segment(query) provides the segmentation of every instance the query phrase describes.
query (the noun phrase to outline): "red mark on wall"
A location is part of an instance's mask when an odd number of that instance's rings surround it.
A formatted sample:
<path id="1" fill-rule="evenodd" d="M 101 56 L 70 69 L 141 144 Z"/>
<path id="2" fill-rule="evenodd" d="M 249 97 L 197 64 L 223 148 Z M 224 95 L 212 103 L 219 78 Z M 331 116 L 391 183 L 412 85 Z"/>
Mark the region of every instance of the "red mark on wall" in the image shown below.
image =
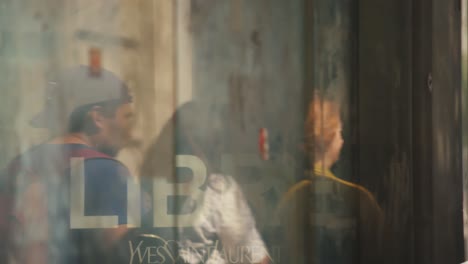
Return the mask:
<path id="1" fill-rule="evenodd" d="M 94 47 L 89 49 L 89 63 L 90 73 L 95 76 L 99 76 L 101 72 L 101 50 L 98 48 Z"/>
<path id="2" fill-rule="evenodd" d="M 259 146 L 259 150 L 262 160 L 268 160 L 269 158 L 269 149 L 268 130 L 265 128 L 261 128 L 259 132 L 259 142 L 258 140 Z"/>

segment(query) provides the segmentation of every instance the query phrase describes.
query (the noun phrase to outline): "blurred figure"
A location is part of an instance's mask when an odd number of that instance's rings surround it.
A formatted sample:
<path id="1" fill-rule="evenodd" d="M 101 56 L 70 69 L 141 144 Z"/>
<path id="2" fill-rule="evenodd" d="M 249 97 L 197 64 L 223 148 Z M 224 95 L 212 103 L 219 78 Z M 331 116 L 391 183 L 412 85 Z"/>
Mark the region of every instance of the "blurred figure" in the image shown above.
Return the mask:
<path id="1" fill-rule="evenodd" d="M 54 137 L 45 143 L 35 146 L 12 161 L 7 173 L 7 187 L 2 194 L 3 208 L 1 215 L 1 239 L 7 249 L 4 260 L 15 263 L 115 263 L 117 252 L 112 251 L 119 239 L 126 233 L 127 209 L 127 180 L 130 176 L 126 167 L 114 158 L 118 151 L 127 144 L 131 138 L 133 116 L 132 99 L 125 84 L 112 73 L 102 68 L 97 73 L 86 66 L 79 66 L 62 71 L 50 82 L 46 92 L 46 100 L 44 110 L 31 121 L 34 126 L 48 128 Z M 102 216 L 117 216 L 116 221 L 103 220 Z M 79 184 L 72 189 L 72 182 Z M 77 164 L 72 164 L 72 160 L 78 160 Z M 90 216 L 95 216 L 94 220 L 89 220 Z M 78 195 L 78 200 L 72 198 Z"/>
<path id="2" fill-rule="evenodd" d="M 305 148 L 309 157 L 310 164 L 313 164 L 313 171 L 307 171 L 308 178 L 297 183 L 285 194 L 280 206 L 279 213 L 283 223 L 289 227 L 285 229 L 286 246 L 293 263 L 328 263 L 332 264 L 351 263 L 378 263 L 380 238 L 383 220 L 383 214 L 373 195 L 364 187 L 341 179 L 335 176 L 330 169 L 338 160 L 344 142 L 341 134 L 342 128 L 339 105 L 333 101 L 316 96 L 309 106 L 305 126 Z M 294 221 L 290 219 L 294 216 Z"/>
<path id="3" fill-rule="evenodd" d="M 182 227 L 176 221 L 174 225 L 178 243 L 177 247 L 179 260 L 184 263 L 269 263 L 269 256 L 263 241 L 256 228 L 256 224 L 249 207 L 239 186 L 233 178 L 223 173 L 222 164 L 222 155 L 227 153 L 229 144 L 227 115 L 224 108 L 192 101 L 185 104 L 178 108 L 171 120 L 167 122 L 156 142 L 150 147 L 142 169 L 142 174 L 149 177 L 164 178 L 171 182 L 186 182 L 195 176 L 195 172 L 189 173 L 180 166 L 173 172 L 175 156 L 194 157 L 202 161 L 206 169 L 202 185 L 197 187 L 190 193 L 191 199 L 178 205 L 173 204 L 171 211 L 178 212 L 181 217 L 188 211 L 193 213 L 188 226 Z M 176 195 L 182 189 L 174 189 Z M 194 208 L 199 208 L 195 214 Z"/>

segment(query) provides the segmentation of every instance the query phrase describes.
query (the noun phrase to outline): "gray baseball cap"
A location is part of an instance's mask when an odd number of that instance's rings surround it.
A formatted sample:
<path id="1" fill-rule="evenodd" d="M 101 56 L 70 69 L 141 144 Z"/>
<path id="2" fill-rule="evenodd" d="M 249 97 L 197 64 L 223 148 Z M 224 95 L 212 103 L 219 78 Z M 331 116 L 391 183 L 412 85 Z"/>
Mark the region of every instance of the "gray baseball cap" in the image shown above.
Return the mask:
<path id="1" fill-rule="evenodd" d="M 74 110 L 81 106 L 96 104 L 103 102 L 114 101 L 119 100 L 123 103 L 132 101 L 128 88 L 123 81 L 118 78 L 115 74 L 105 69 L 101 69 L 98 74 L 92 72 L 88 66 L 77 66 L 59 72 L 56 77 L 49 80 L 45 93 L 45 103 L 43 111 L 34 117 L 30 123 L 33 127 L 44 128 L 55 127 L 57 122 L 66 122 Z"/>

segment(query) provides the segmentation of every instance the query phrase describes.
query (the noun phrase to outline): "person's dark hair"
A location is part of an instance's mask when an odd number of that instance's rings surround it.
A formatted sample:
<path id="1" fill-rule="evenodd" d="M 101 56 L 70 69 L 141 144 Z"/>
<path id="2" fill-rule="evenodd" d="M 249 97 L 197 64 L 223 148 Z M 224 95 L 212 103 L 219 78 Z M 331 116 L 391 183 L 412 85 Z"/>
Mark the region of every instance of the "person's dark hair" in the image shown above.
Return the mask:
<path id="1" fill-rule="evenodd" d="M 88 135 L 92 135 L 98 132 L 98 129 L 94 123 L 89 113 L 94 107 L 98 106 L 103 115 L 110 118 L 114 117 L 117 109 L 123 102 L 120 100 L 111 100 L 113 101 L 108 101 L 90 104 L 84 105 L 77 108 L 73 111 L 69 118 L 68 131 L 70 133 L 85 133 Z"/>
<path id="2" fill-rule="evenodd" d="M 219 105 L 207 105 L 199 102 L 191 101 L 181 106 L 176 110 L 171 119 L 166 122 L 159 135 L 154 142 L 148 149 L 142 167 L 142 172 L 145 177 L 154 177 L 165 176 L 170 170 L 172 155 L 194 155 L 202 159 L 207 167 L 209 173 L 222 173 L 221 168 L 221 157 L 225 152 L 229 152 L 228 133 L 228 123 L 227 109 Z"/>

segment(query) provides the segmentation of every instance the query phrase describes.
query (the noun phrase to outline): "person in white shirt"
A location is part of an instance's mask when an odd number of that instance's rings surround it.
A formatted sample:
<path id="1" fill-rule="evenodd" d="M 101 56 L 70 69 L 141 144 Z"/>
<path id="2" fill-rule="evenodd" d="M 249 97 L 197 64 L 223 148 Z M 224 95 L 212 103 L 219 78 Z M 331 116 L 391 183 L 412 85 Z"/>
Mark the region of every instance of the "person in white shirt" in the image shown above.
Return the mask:
<path id="1" fill-rule="evenodd" d="M 160 175 L 175 175 L 178 180 L 183 180 L 185 176 L 179 171 L 173 172 L 173 155 L 191 155 L 202 161 L 207 171 L 206 179 L 200 188 L 201 192 L 191 192 L 192 199 L 187 199 L 179 208 L 182 212 L 193 211 L 195 207 L 192 201 L 197 200 L 198 210 L 191 219 L 190 227 L 176 227 L 178 257 L 186 263 L 269 263 L 271 259 L 264 243 L 256 227 L 255 220 L 240 187 L 232 177 L 223 173 L 221 166 L 221 157 L 227 151 L 228 139 L 227 135 L 228 127 L 225 116 L 224 108 L 209 107 L 198 102 L 192 101 L 181 106 L 166 124 L 158 138 L 148 151 L 142 169 L 142 175 L 153 177 L 168 177 Z"/>

